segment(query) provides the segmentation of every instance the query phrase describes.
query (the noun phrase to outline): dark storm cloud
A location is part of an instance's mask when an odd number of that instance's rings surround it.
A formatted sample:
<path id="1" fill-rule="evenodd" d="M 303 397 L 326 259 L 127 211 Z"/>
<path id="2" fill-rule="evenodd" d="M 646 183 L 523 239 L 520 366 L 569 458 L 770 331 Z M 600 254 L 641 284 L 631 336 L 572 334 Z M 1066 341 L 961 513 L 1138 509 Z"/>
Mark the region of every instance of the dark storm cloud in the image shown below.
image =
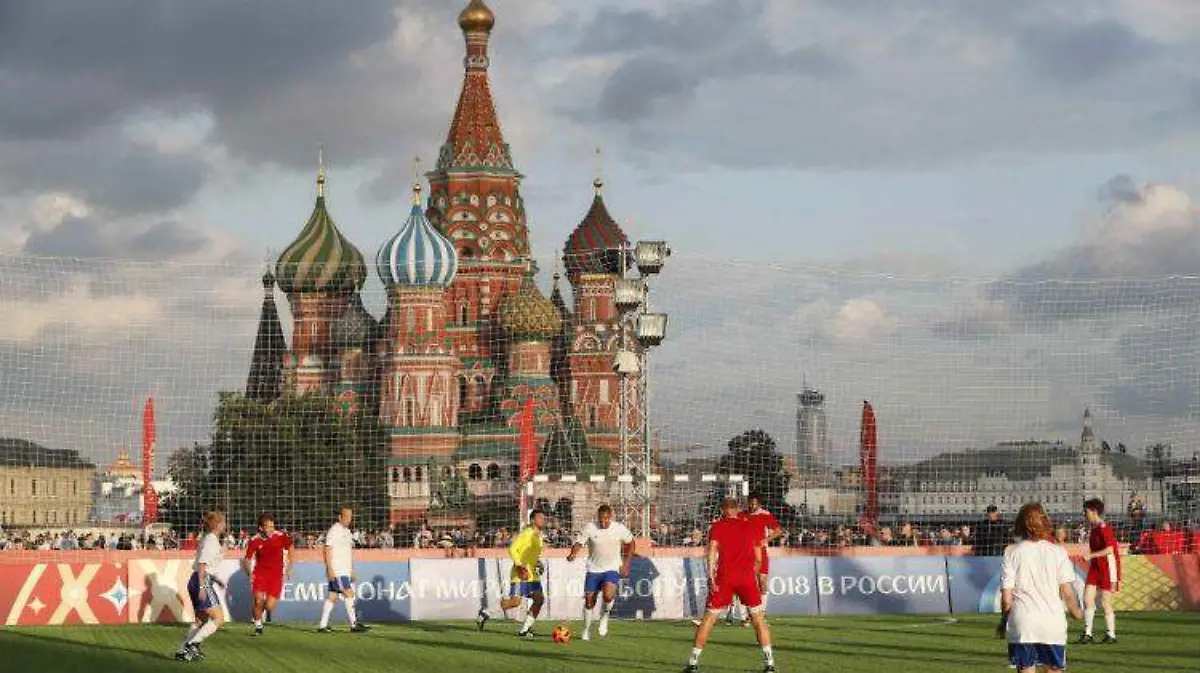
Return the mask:
<path id="1" fill-rule="evenodd" d="M 765 5 L 764 0 L 716 0 L 663 15 L 644 10 L 630 11 L 602 9 L 584 30 L 578 49 L 585 54 L 629 54 L 628 58 L 611 73 L 600 91 L 595 111 L 579 108 L 572 113 L 581 119 L 598 118 L 628 124 L 652 117 L 659 112 L 670 114 L 690 102 L 700 85 L 716 79 L 771 75 L 823 78 L 847 74 L 850 68 L 824 49 L 811 45 L 787 51 L 777 50 L 766 41 L 759 28 Z"/>
<path id="2" fill-rule="evenodd" d="M 1156 55 L 1159 50 L 1158 45 L 1142 37 L 1129 27 L 1112 19 L 1083 24 L 1047 23 L 1028 26 L 1017 36 L 1017 44 L 1029 60 L 1030 65 L 1037 73 L 1060 83 L 1070 83 L 1089 80 L 1113 74 L 1117 70 L 1135 65 Z"/>
<path id="3" fill-rule="evenodd" d="M 51 228 L 32 232 L 26 240 L 23 251 L 28 254 L 53 257 L 57 256 L 81 259 L 119 259 L 145 261 L 163 261 L 200 252 L 211 243 L 202 232 L 185 227 L 176 222 L 161 222 L 144 229 L 138 230 L 88 217 L 66 217 L 58 225 Z"/>
<path id="4" fill-rule="evenodd" d="M 1128 203 L 1139 203 L 1144 201 L 1144 196 L 1140 188 L 1129 175 L 1122 174 L 1113 177 L 1104 184 L 1099 191 L 1099 199 L 1104 202 L 1118 201 Z"/>

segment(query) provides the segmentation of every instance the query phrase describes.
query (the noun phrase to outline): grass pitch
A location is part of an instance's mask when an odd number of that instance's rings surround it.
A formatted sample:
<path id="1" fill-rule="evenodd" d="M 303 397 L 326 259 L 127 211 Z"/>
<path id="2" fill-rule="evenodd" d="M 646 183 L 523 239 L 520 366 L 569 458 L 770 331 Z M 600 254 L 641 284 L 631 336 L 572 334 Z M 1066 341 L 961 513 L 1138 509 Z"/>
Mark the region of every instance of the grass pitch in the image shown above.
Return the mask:
<path id="1" fill-rule="evenodd" d="M 270 625 L 264 638 L 252 638 L 246 624 L 227 625 L 205 644 L 206 661 L 180 664 L 171 658 L 183 629 L 163 626 L 0 628 L 0 670 L 22 673 L 138 673 L 178 668 L 220 673 L 424 672 L 491 671 L 528 673 L 544 671 L 680 671 L 688 653 L 694 629 L 689 622 L 614 622 L 608 638 L 561 646 L 549 642 L 550 623 L 541 623 L 539 639 L 529 642 L 516 639 L 512 622 L 490 623 L 486 632 L 478 633 L 472 624 L 458 622 L 378 625 L 368 634 L 335 633 L 315 634 L 311 625 Z M 780 673 L 805 671 L 863 673 L 1007 671 L 1003 642 L 991 634 L 997 619 L 987 615 L 954 619 L 924 616 L 781 618 L 771 620 Z M 1141 671 L 1200 671 L 1200 613 L 1119 614 L 1119 644 L 1068 647 L 1070 670 L 1090 673 L 1127 673 Z M 748 672 L 761 670 L 759 653 L 750 629 L 719 626 L 703 656 L 702 671 Z"/>

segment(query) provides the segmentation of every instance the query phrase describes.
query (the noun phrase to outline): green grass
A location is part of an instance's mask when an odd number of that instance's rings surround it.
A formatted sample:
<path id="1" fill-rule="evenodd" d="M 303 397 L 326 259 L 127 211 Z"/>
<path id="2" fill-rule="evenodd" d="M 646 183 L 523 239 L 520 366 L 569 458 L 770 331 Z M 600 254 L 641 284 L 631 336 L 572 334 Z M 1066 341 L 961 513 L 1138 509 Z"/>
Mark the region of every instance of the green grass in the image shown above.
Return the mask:
<path id="1" fill-rule="evenodd" d="M 178 664 L 169 658 L 183 630 L 162 626 L 0 628 L 0 670 L 19 672 L 137 673 L 182 667 L 217 673 L 302 673 L 427 671 L 437 673 L 464 671 L 506 671 L 525 673 L 544 671 L 679 671 L 689 651 L 693 628 L 689 622 L 615 622 L 608 639 L 557 646 L 544 635 L 532 643 L 514 637 L 514 623 L 492 623 L 483 635 L 466 622 L 376 626 L 369 634 L 314 634 L 310 626 L 273 626 L 264 638 L 251 638 L 245 624 L 228 625 L 205 644 L 207 659 L 201 663 Z M 772 620 L 778 670 L 865 673 L 1006 671 L 1003 642 L 992 637 L 993 616 L 971 616 L 954 621 L 930 616 L 886 616 L 855 618 L 779 618 Z M 1119 615 L 1120 643 L 1114 646 L 1069 646 L 1070 670 L 1091 673 L 1126 673 L 1138 671 L 1200 671 L 1200 614 L 1141 613 Z M 749 629 L 719 626 L 702 660 L 702 671 L 760 671 L 760 656 Z M 548 633 L 551 625 L 542 623 L 541 631 Z"/>

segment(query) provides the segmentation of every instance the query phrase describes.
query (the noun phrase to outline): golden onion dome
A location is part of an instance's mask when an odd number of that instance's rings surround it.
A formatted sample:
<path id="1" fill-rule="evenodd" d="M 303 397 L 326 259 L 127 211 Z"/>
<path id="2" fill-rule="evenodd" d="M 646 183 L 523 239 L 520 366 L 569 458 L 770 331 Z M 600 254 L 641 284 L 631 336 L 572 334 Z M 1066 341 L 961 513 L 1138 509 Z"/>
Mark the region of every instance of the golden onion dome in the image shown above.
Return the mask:
<path id="1" fill-rule="evenodd" d="M 524 282 L 518 292 L 506 298 L 500 305 L 500 320 L 503 327 L 512 337 L 519 341 L 550 341 L 562 328 L 562 318 L 557 307 L 538 289 L 531 273 L 526 275 Z"/>
<path id="2" fill-rule="evenodd" d="M 487 7 L 483 0 L 471 0 L 470 4 L 460 13 L 458 21 L 463 32 L 490 32 L 495 25 L 495 16 L 491 9 Z"/>

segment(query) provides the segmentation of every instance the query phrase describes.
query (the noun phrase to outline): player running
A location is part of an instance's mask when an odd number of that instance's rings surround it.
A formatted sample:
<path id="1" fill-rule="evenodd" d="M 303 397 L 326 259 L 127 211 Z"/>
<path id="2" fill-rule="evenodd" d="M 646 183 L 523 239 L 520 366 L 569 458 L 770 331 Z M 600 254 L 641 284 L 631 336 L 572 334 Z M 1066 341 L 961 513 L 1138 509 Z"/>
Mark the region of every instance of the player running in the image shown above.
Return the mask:
<path id="1" fill-rule="evenodd" d="M 1060 673 L 1066 666 L 1067 621 L 1064 616 L 1064 605 L 1075 619 L 1081 617 L 1073 585 L 1075 578 L 1074 567 L 1066 551 L 1053 542 L 1053 529 L 1044 508 L 1040 504 L 1032 503 L 1022 507 L 1015 522 L 1015 531 L 1022 541 L 1006 549 L 1001 568 L 1001 597 L 1010 663 L 1022 673 L 1035 673 L 1040 665 L 1049 673 Z"/>
<path id="2" fill-rule="evenodd" d="M 216 587 L 221 582 L 213 575 L 223 560 L 223 551 L 220 539 L 226 528 L 226 518 L 220 511 L 210 511 L 205 513 L 203 521 L 204 532 L 197 546 L 192 573 L 187 585 L 188 593 L 194 612 L 194 621 L 189 627 L 175 655 L 175 659 L 182 661 L 195 661 L 204 659 L 200 644 L 218 630 L 224 620 L 224 608 Z"/>
<path id="3" fill-rule="evenodd" d="M 1104 613 L 1106 632 L 1101 644 L 1117 643 L 1115 614 L 1113 604 L 1113 594 L 1119 591 L 1121 576 L 1121 562 L 1119 545 L 1112 527 L 1103 520 L 1104 504 L 1101 499 L 1089 499 L 1084 504 L 1084 513 L 1091 527 L 1089 542 L 1090 552 L 1083 557 L 1089 563 L 1084 594 L 1084 617 L 1085 633 L 1078 639 L 1078 644 L 1091 644 L 1095 642 L 1093 634 L 1096 600 L 1098 595 Z"/>
<path id="4" fill-rule="evenodd" d="M 353 572 L 353 539 L 350 527 L 353 517 L 352 507 L 346 506 L 340 509 L 338 519 L 325 534 L 324 557 L 328 582 L 328 595 L 322 609 L 318 632 L 323 633 L 333 632 L 329 625 L 329 619 L 340 594 L 344 602 L 351 632 L 366 632 L 370 628 L 358 620 L 355 607 L 354 583 L 356 578 Z"/>
<path id="5" fill-rule="evenodd" d="M 722 517 L 710 527 L 707 554 L 709 593 L 706 613 L 697 629 L 693 648 L 685 672 L 696 673 L 699 669 L 700 656 L 721 611 L 728 608 L 735 595 L 747 607 L 764 659 L 764 673 L 774 673 L 775 669 L 769 629 L 763 617 L 758 577 L 762 561 L 763 545 L 761 530 L 740 516 L 736 499 L 726 498 L 720 505 Z"/>
<path id="6" fill-rule="evenodd" d="M 608 634 L 608 622 L 613 606 L 620 577 L 628 576 L 633 552 L 633 535 L 625 525 L 613 521 L 612 508 L 606 504 L 598 508 L 596 522 L 589 522 L 578 535 L 567 558 L 567 562 L 574 562 L 580 551 L 585 545 L 588 549 L 587 570 L 584 585 L 584 629 L 581 637 L 585 642 L 591 639 L 590 633 L 598 594 L 603 594 L 598 633 L 603 638 Z"/>
<path id="7" fill-rule="evenodd" d="M 510 595 L 501 600 L 500 607 L 503 612 L 519 607 L 527 598 L 531 603 L 517 635 L 527 639 L 534 639 L 533 627 L 544 603 L 545 598 L 542 582 L 542 567 L 540 561 L 540 556 L 543 546 L 543 531 L 546 520 L 545 512 L 535 510 L 531 513 L 530 522 L 513 540 L 509 545 L 508 552 L 513 564 L 510 576 Z M 486 610 L 481 608 L 476 619 L 478 629 L 482 631 L 491 616 Z"/>
<path id="8" fill-rule="evenodd" d="M 242 563 L 243 568 L 251 577 L 251 585 L 254 602 L 252 611 L 254 622 L 254 636 L 260 636 L 264 634 L 263 618 L 266 611 L 274 611 L 276 604 L 282 593 L 285 575 L 290 576 L 291 572 L 288 556 L 293 546 L 291 536 L 285 532 L 277 529 L 274 514 L 262 513 L 258 520 L 258 533 L 248 543 Z"/>
<path id="9" fill-rule="evenodd" d="M 766 610 L 769 591 L 769 564 L 768 547 L 770 543 L 780 538 L 782 534 L 782 526 L 773 514 L 764 508 L 761 496 L 752 493 L 748 498 L 748 508 L 741 515 L 756 528 L 761 528 L 763 537 L 762 562 L 758 576 L 763 612 Z M 749 626 L 749 612 L 744 612 L 742 619 L 742 626 Z"/>

